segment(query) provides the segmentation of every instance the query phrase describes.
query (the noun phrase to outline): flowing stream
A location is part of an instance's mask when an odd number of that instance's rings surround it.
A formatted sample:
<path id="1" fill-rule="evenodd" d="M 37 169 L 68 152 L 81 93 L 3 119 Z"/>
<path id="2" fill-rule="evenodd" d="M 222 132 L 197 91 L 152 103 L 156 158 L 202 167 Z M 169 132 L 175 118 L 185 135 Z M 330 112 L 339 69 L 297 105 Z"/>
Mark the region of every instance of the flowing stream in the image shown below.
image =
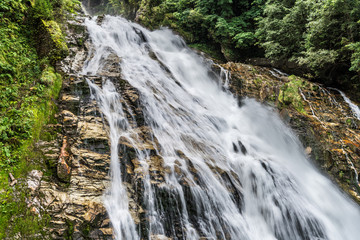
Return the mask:
<path id="1" fill-rule="evenodd" d="M 355 240 L 360 239 L 360 209 L 325 177 L 316 170 L 309 162 L 298 139 L 280 119 L 274 110 L 250 99 L 240 101 L 227 90 L 228 79 L 222 79 L 220 75 L 228 77 L 227 73 L 216 74 L 211 69 L 212 63 L 189 49 L 181 38 L 166 28 L 152 32 L 120 17 L 106 16 L 100 25 L 96 23 L 96 18 L 85 21 L 95 50 L 91 52 L 83 70 L 85 76 L 95 76 L 102 70 L 105 58 L 114 53 L 120 58 L 121 77 L 139 92 L 141 106 L 145 119 L 157 143 L 153 143 L 157 155 L 163 159 L 165 172 L 164 183 L 158 188 L 174 197 L 170 206 L 175 215 L 168 212 L 169 206 L 165 207 L 164 197 L 158 195 L 150 179 L 149 164 L 151 160 L 150 151 L 138 147 L 141 141 L 137 131 L 134 113 L 125 114 L 123 109 L 128 109 L 116 87 L 116 78 L 105 78 L 101 87 L 88 79 L 92 93 L 109 125 L 111 144 L 111 170 L 112 184 L 104 198 L 116 239 L 161 239 L 160 235 L 174 239 L 223 239 L 262 240 L 279 239 L 283 240 L 312 239 Z M 120 138 L 125 138 L 136 150 L 136 156 L 143 169 L 143 203 L 148 223 L 147 232 L 140 231 L 130 213 L 127 189 L 121 177 L 118 143 Z"/>

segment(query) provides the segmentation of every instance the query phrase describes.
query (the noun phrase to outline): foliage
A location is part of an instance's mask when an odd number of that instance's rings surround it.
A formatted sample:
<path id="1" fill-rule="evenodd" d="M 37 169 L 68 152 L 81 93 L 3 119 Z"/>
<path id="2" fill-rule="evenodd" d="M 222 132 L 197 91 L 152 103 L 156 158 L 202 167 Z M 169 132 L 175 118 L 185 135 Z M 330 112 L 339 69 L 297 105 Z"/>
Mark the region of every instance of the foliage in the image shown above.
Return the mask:
<path id="1" fill-rule="evenodd" d="M 137 9 L 139 8 L 139 1 L 137 0 L 128 0 L 124 1 L 116 0 L 109 0 L 109 5 L 110 3 L 111 8 L 110 12 L 115 13 L 115 12 L 120 13 L 126 16 L 126 17 L 133 18 L 135 17 Z"/>
<path id="2" fill-rule="evenodd" d="M 10 187 L 8 181 L 8 174 L 12 173 L 18 180 L 25 177 L 28 170 L 36 168 L 29 160 L 34 157 L 33 144 L 39 137 L 43 125 L 50 121 L 50 117 L 56 109 L 53 99 L 57 97 L 61 88 L 61 76 L 55 71 L 47 57 L 40 59 L 35 48 L 36 42 L 34 38 L 38 36 L 38 24 L 42 19 L 48 26 L 53 40 L 57 40 L 56 44 L 67 49 L 59 25 L 55 22 L 57 15 L 69 8 L 78 6 L 79 1 L 67 0 L 0 0 L 0 7 L 0 190 L 0 239 L 8 238 L 13 239 L 17 233 L 23 234 L 21 238 L 31 239 L 33 234 L 40 233 L 43 226 L 47 222 L 45 216 L 40 219 L 29 210 L 25 203 L 26 193 L 20 182 L 14 187 Z"/>
<path id="3" fill-rule="evenodd" d="M 346 45 L 352 52 L 351 59 L 351 66 L 350 70 L 358 72 L 360 75 L 360 41 Z"/>
<path id="4" fill-rule="evenodd" d="M 52 20 L 44 21 L 46 20 L 41 20 L 42 23 L 49 35 L 53 43 L 53 55 L 62 57 L 67 55 L 68 53 L 68 48 L 66 44 L 64 36 L 61 31 L 60 27 L 56 21 Z"/>
<path id="5" fill-rule="evenodd" d="M 270 0 L 265 4 L 264 13 L 265 17 L 260 19 L 259 26 L 257 30 L 257 34 L 260 40 L 262 46 L 265 50 L 265 56 L 271 59 L 281 60 L 290 58 L 297 52 L 302 49 L 301 43 L 299 40 L 305 30 L 306 15 L 303 14 L 305 5 L 301 2 L 300 4 L 295 4 L 295 1 L 286 1 Z"/>
<path id="6" fill-rule="evenodd" d="M 143 0 L 139 1 L 133 0 L 128 1 L 110 0 L 109 1 L 113 8 L 120 9 L 121 13 L 127 16 L 131 15 L 135 17 L 134 10 L 138 8 L 136 18 L 143 24 L 149 27 L 154 28 L 162 25 L 169 26 L 184 36 L 189 43 L 206 44 L 216 46 L 220 46 L 225 56 L 233 60 L 244 58 L 249 49 L 257 50 L 255 31 L 255 19 L 261 15 L 263 4 L 266 0 L 257 0 L 253 1 L 245 0 L 236 1 L 230 0 L 163 0 Z M 127 9 L 131 9 L 130 13 Z"/>
<path id="7" fill-rule="evenodd" d="M 302 113 L 304 113 L 304 107 L 302 102 L 303 100 L 299 92 L 299 88 L 304 84 L 302 80 L 298 78 L 293 75 L 289 76 L 290 81 L 284 84 L 281 88 L 279 93 L 278 100 L 281 108 L 283 106 L 289 105 L 291 104 L 296 110 Z"/>
<path id="8" fill-rule="evenodd" d="M 75 11 L 80 9 L 80 1 L 76 0 L 32 0 L 33 2 L 31 11 L 33 15 L 33 18 L 37 19 L 48 20 L 54 20 L 55 18 L 59 18 L 63 17 L 66 12 L 74 13 Z"/>
<path id="9" fill-rule="evenodd" d="M 32 11 L 34 18 L 39 18 L 47 20 L 53 19 L 54 18 L 52 2 L 49 0 L 35 0 L 35 4 L 32 5 L 34 5 Z"/>
<path id="10" fill-rule="evenodd" d="M 265 53 L 266 57 L 276 60 L 291 60 L 296 62 L 301 65 L 305 66 L 319 77 L 324 78 L 334 78 L 344 67 L 353 71 L 359 71 L 359 57 L 360 25 L 359 21 L 360 17 L 360 0 L 321 0 L 317 1 L 307 0 L 294 0 L 290 1 L 276 0 L 269 0 L 266 4 L 264 10 L 264 15 L 260 19 L 257 31 L 261 46 L 265 49 Z"/>

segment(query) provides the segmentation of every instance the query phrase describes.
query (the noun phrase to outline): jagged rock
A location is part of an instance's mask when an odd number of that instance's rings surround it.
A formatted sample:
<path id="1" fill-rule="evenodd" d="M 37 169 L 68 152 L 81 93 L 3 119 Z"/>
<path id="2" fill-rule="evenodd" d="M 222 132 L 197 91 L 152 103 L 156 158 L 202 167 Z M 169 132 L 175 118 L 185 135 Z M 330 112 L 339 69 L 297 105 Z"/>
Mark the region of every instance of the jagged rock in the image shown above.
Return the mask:
<path id="1" fill-rule="evenodd" d="M 94 139 L 107 141 L 108 139 L 108 137 L 104 129 L 103 125 L 102 125 L 98 123 L 94 123 L 86 121 L 80 121 L 78 124 L 79 130 L 80 128 L 80 133 L 79 133 L 82 139 Z"/>
<path id="2" fill-rule="evenodd" d="M 88 206 L 89 209 L 88 210 L 85 214 L 84 216 L 84 220 L 95 226 L 100 226 L 99 222 L 98 222 L 102 215 L 106 215 L 106 210 L 104 206 L 103 205 L 96 202 L 91 202 Z"/>
<path id="3" fill-rule="evenodd" d="M 68 182 L 70 181 L 71 173 L 71 169 L 67 162 L 69 161 L 70 156 L 67 150 L 68 143 L 67 142 L 67 138 L 68 137 L 64 136 L 63 141 L 63 145 L 61 148 L 59 159 L 57 165 L 57 174 L 60 180 L 65 181 L 63 182 Z"/>
<path id="4" fill-rule="evenodd" d="M 112 228 L 100 228 L 99 231 L 100 229 L 103 234 L 104 235 L 109 236 L 113 236 L 113 232 Z M 108 238 L 111 239 L 112 239 L 112 237 Z"/>
<path id="5" fill-rule="evenodd" d="M 61 113 L 61 114 L 63 117 L 63 122 L 67 122 L 70 121 L 74 122 L 78 119 L 77 118 L 74 113 L 71 112 L 67 110 L 63 110 Z"/>
<path id="6" fill-rule="evenodd" d="M 101 24 L 103 21 L 105 17 L 105 15 L 102 15 L 98 16 L 98 17 L 96 21 L 98 25 L 102 25 Z"/>
<path id="7" fill-rule="evenodd" d="M 78 103 L 79 101 L 79 97 L 75 96 L 68 95 L 64 94 L 62 97 L 62 101 L 64 101 L 70 103 Z"/>
<path id="8" fill-rule="evenodd" d="M 170 240 L 173 238 L 169 238 L 163 235 L 152 235 L 150 239 L 153 240 Z"/>
<path id="9" fill-rule="evenodd" d="M 64 159 L 60 159 L 57 166 L 57 175 L 59 178 L 60 179 L 65 182 L 69 182 L 70 180 L 71 174 L 70 176 L 71 170 L 71 169 Z"/>
<path id="10" fill-rule="evenodd" d="M 28 189 L 29 189 L 31 194 L 32 194 L 39 189 L 41 181 L 43 174 L 43 172 L 38 170 L 32 170 L 29 174 L 27 179 L 27 183 Z"/>
<path id="11" fill-rule="evenodd" d="M 110 53 L 105 60 L 103 60 L 102 68 L 98 74 L 102 76 L 111 77 L 119 77 L 121 76 L 121 72 L 120 63 L 121 59 L 114 53 Z"/>

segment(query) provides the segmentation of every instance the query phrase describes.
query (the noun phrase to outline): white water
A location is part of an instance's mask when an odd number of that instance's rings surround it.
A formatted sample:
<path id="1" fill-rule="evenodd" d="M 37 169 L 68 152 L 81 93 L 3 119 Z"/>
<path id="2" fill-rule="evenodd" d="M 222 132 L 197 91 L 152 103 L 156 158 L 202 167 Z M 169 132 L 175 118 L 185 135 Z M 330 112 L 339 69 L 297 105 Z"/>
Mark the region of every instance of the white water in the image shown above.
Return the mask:
<path id="1" fill-rule="evenodd" d="M 128 202 L 126 190 L 121 181 L 121 176 L 118 152 L 118 141 L 121 136 L 126 136 L 129 134 L 125 130 L 129 128 L 129 124 L 126 118 L 121 105 L 121 96 L 117 93 L 113 84 L 109 81 L 105 82 L 102 89 L 101 89 L 95 84 L 87 80 L 93 95 L 96 99 L 102 112 L 106 118 L 109 124 L 110 132 L 111 156 L 111 165 L 110 165 L 112 181 L 110 188 L 105 199 L 105 205 L 110 216 L 110 219 L 112 223 L 115 234 L 119 239 L 138 239 L 135 229 L 135 225 L 128 209 Z"/>
<path id="2" fill-rule="evenodd" d="M 326 178 L 319 173 L 308 161 L 298 140 L 272 109 L 264 106 L 251 99 L 244 99 L 240 108 L 237 99 L 219 84 L 221 80 L 212 73 L 210 63 L 187 48 L 182 39 L 166 29 L 151 32 L 122 18 L 106 16 L 101 26 L 95 24 L 95 19 L 85 21 L 96 50 L 83 68 L 84 75 L 96 75 L 102 67 L 102 62 L 112 51 L 121 58 L 122 77 L 138 90 L 145 118 L 160 146 L 158 153 L 164 160 L 167 171 L 162 189 L 177 198 L 173 207 L 178 215 L 174 216 L 164 210 L 160 203 L 167 199 L 160 199 L 150 184 L 147 165 L 150 160 L 148 153 L 139 149 L 136 153 L 144 169 L 145 204 L 149 221 L 149 233 L 145 236 L 136 231 L 136 226 L 130 215 L 126 190 L 122 182 L 117 149 L 119 138 L 124 137 L 136 147 L 139 141 L 134 133 L 136 126 L 132 126 L 122 110 L 128 107 L 121 103 L 121 96 L 116 90 L 110 79 L 105 79 L 102 89 L 89 80 L 89 84 L 110 127 L 112 185 L 105 197 L 105 202 L 117 239 L 148 239 L 153 235 L 166 235 L 175 239 L 242 239 L 261 240 L 280 239 L 284 240 L 311 239 L 356 240 L 360 238 L 360 208 L 346 197 Z M 180 222 L 180 228 L 169 227 L 169 221 L 171 225 Z"/>
<path id="3" fill-rule="evenodd" d="M 355 117 L 360 120 L 360 108 L 355 104 L 341 91 L 336 89 L 341 95 L 346 103 L 348 104 Z"/>

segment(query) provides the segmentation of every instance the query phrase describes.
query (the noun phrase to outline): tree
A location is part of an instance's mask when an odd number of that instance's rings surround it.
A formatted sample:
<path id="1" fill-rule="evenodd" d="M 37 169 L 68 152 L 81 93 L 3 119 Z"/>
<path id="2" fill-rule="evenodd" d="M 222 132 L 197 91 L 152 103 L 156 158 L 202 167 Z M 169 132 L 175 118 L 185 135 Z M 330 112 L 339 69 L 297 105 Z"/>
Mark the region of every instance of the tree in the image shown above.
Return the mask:
<path id="1" fill-rule="evenodd" d="M 288 60 L 293 61 L 311 70 L 317 76 L 323 78 L 332 79 L 341 72 L 358 69 L 356 65 L 359 54 L 357 42 L 360 40 L 360 25 L 358 21 L 360 18 L 360 0 L 294 0 L 290 1 L 276 0 L 270 0 L 266 2 L 263 15 L 260 19 L 257 31 L 257 35 L 260 40 L 260 45 L 264 48 L 266 57 L 275 60 Z"/>

